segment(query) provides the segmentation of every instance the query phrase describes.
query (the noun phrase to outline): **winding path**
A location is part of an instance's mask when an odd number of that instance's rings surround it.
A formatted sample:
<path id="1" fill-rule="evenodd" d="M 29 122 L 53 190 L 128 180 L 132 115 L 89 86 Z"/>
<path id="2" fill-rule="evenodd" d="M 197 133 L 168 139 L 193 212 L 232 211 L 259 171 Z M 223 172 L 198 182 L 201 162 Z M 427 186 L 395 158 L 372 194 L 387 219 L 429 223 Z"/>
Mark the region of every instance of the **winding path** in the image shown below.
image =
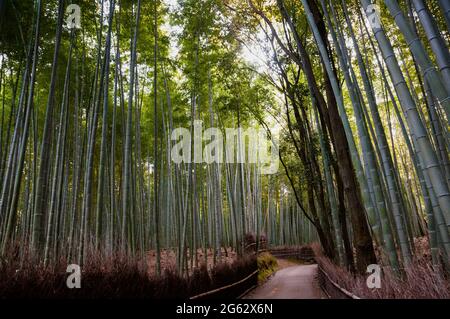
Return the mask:
<path id="1" fill-rule="evenodd" d="M 277 271 L 274 276 L 262 285 L 258 287 L 243 298 L 245 299 L 321 299 L 326 298 L 325 295 L 320 288 L 317 281 L 317 264 L 310 265 L 294 265 Z"/>

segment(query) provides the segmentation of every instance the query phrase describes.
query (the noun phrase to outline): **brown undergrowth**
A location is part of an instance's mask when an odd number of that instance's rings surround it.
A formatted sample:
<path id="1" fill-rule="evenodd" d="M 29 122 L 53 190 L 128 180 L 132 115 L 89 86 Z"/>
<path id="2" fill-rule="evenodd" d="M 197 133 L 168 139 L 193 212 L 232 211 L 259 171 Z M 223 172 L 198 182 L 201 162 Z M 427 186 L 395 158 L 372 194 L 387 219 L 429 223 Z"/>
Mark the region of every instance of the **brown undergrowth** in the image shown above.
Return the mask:
<path id="1" fill-rule="evenodd" d="M 196 269 L 188 276 L 180 276 L 173 267 L 163 268 L 161 276 L 150 274 L 148 260 L 137 257 L 119 253 L 106 256 L 99 253 L 90 253 L 81 269 L 81 288 L 69 289 L 66 284 L 67 279 L 70 273 L 66 272 L 69 263 L 64 259 L 45 267 L 30 255 L 20 258 L 16 247 L 9 250 L 0 260 L 0 298 L 58 298 L 81 298 L 85 299 L 102 298 L 110 299 L 121 298 L 177 299 L 186 298 L 236 282 L 255 271 L 257 267 L 255 257 L 250 256 L 237 259 L 230 263 L 226 262 L 214 265 L 210 270 L 204 265 Z M 233 297 L 236 291 L 227 291 L 223 297 L 228 293 Z"/>
<path id="2" fill-rule="evenodd" d="M 173 249 L 161 249 L 160 255 L 161 269 L 172 269 L 176 267 L 176 262 L 177 260 L 175 252 Z M 213 249 L 208 249 L 206 250 L 198 248 L 197 253 L 197 262 L 199 267 L 206 264 L 207 269 L 211 270 L 214 266 L 214 253 Z M 237 253 L 229 247 L 230 248 L 221 248 L 221 254 L 220 263 L 224 263 L 231 264 L 237 259 Z M 156 274 L 156 250 L 151 250 L 147 252 L 147 262 L 149 274 L 152 275 Z M 189 250 L 187 253 L 187 260 L 190 265 L 195 266 L 195 260 L 194 256 L 190 257 Z M 189 272 L 191 275 L 196 267 L 189 268 Z"/>
<path id="3" fill-rule="evenodd" d="M 324 256 L 320 247 L 317 243 L 312 245 L 317 263 L 330 277 L 337 284 L 360 298 L 379 299 L 446 299 L 450 298 L 450 280 L 443 275 L 441 270 L 433 268 L 431 261 L 426 254 L 418 253 L 421 257 L 415 259 L 409 267 L 405 268 L 402 276 L 397 276 L 387 267 L 383 267 L 381 281 L 381 288 L 368 288 L 366 282 L 368 275 L 356 275 L 351 273 L 344 268 L 340 267 L 335 264 L 328 258 Z"/>

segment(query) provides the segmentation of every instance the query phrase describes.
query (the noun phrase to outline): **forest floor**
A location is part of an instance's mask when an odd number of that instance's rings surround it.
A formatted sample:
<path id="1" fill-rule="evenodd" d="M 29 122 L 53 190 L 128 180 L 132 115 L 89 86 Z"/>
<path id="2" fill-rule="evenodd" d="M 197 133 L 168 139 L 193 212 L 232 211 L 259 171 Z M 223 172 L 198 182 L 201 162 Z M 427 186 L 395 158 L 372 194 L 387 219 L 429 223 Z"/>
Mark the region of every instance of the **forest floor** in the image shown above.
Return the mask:
<path id="1" fill-rule="evenodd" d="M 277 261 L 278 266 L 277 267 L 277 271 L 281 270 L 282 269 L 294 266 L 303 265 L 308 265 L 312 264 L 298 259 L 292 258 L 278 258 Z"/>
<path id="2" fill-rule="evenodd" d="M 168 249 L 161 249 L 161 268 L 163 272 L 166 268 L 170 270 L 176 268 L 176 254 L 174 250 Z M 204 249 L 197 249 L 198 266 L 200 267 L 206 263 L 208 271 L 213 268 L 214 262 L 214 255 L 212 249 L 208 249 L 205 257 L 205 253 Z M 237 256 L 236 252 L 230 248 L 222 248 L 222 256 L 220 261 L 223 263 L 232 264 L 236 260 Z M 147 253 L 147 259 L 149 267 L 149 274 L 153 276 L 156 272 L 156 250 L 152 250 Z M 190 255 L 188 254 L 189 265 L 191 265 Z M 196 267 L 190 267 L 191 272 Z M 193 260 L 193 265 L 195 262 Z"/>

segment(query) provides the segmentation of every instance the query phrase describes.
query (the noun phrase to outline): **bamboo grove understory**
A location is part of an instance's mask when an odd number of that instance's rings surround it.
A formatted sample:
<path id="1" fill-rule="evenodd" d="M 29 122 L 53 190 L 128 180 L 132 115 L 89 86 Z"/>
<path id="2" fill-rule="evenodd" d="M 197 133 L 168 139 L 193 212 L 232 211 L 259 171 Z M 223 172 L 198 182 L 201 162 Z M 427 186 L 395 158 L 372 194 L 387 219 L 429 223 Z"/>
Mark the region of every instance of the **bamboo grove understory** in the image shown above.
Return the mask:
<path id="1" fill-rule="evenodd" d="M 446 0 L 375 1 L 315 0 L 178 0 L 116 0 L 74 1 L 8 0 L 0 2 L 0 255 L 5 256 L 16 246 L 22 259 L 31 254 L 46 266 L 63 258 L 81 265 L 93 252 L 111 256 L 118 252 L 144 257 L 154 250 L 157 274 L 161 273 L 161 251 L 175 251 L 177 269 L 182 275 L 202 263 L 212 249 L 215 264 L 231 249 L 241 255 L 245 253 L 245 236 L 264 237 L 270 246 L 291 246 L 318 241 L 328 257 L 349 270 L 364 273 L 368 264 L 378 263 L 399 273 L 416 259 L 416 238 L 427 237 L 433 267 L 450 270 L 450 164 L 449 160 L 450 76 L 450 2 Z M 243 146 L 216 156 L 235 158 L 235 162 L 193 162 L 194 154 L 218 138 L 196 136 L 198 122 L 203 130 L 218 127 L 225 137 L 226 128 L 260 128 L 269 139 L 279 134 L 278 154 L 279 170 L 273 174 L 262 174 L 261 164 L 241 160 L 250 147 L 250 136 L 238 134 L 231 141 Z M 171 154 L 176 143 L 171 132 L 180 127 L 188 129 L 190 139 L 189 162 L 174 163 Z M 74 27 L 67 21 L 74 4 L 80 9 L 80 25 Z"/>

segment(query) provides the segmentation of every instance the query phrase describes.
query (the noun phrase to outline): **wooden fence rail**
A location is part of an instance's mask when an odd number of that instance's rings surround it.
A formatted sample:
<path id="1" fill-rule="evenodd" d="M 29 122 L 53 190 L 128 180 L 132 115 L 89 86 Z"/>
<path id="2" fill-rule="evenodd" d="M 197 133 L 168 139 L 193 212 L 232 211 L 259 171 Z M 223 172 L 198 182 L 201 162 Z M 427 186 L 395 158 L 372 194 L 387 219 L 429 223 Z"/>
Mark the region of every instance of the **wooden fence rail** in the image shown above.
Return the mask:
<path id="1" fill-rule="evenodd" d="M 328 274 L 318 265 L 318 278 L 319 284 L 322 289 L 327 295 L 331 299 L 361 299 L 361 298 L 353 294 L 337 284 L 336 282 L 332 280 Z"/>
<path id="2" fill-rule="evenodd" d="M 193 300 L 215 299 L 220 298 L 229 298 L 233 299 L 243 295 L 248 291 L 254 288 L 257 284 L 257 279 L 258 271 L 257 269 L 249 275 L 242 279 L 234 283 L 209 291 L 191 297 L 188 299 Z"/>

